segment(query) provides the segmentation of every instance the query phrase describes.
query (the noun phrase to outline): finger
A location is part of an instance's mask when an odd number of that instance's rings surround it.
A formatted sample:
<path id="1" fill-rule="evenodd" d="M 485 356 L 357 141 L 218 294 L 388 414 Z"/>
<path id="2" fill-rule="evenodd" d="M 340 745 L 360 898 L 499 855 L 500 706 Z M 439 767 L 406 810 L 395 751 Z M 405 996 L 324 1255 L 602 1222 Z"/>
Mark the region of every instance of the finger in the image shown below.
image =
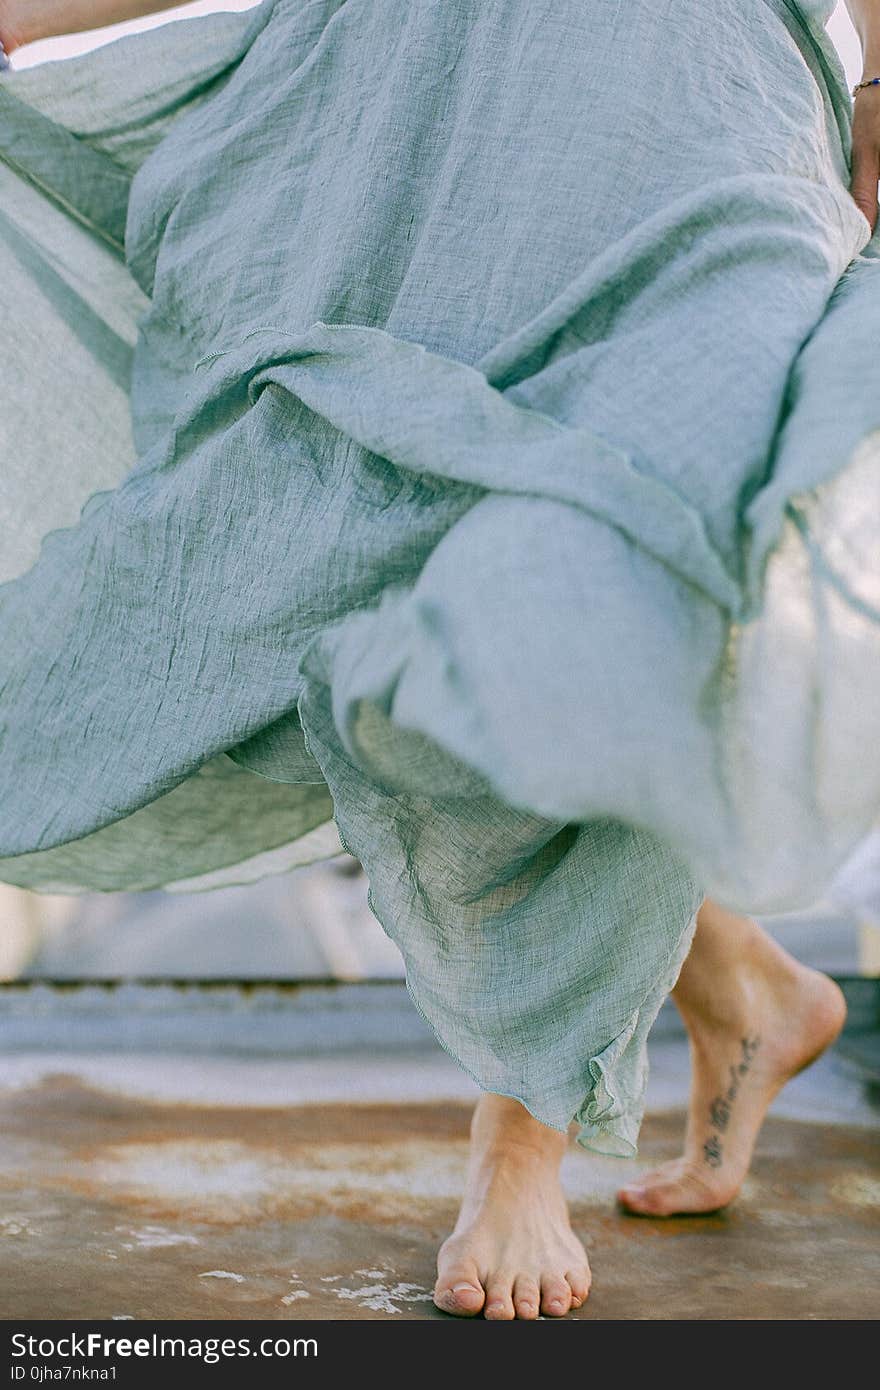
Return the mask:
<path id="1" fill-rule="evenodd" d="M 873 232 L 877 222 L 878 210 L 877 196 L 880 173 L 880 151 L 873 141 L 862 140 L 853 143 L 850 192 L 853 199 L 868 221 Z"/>

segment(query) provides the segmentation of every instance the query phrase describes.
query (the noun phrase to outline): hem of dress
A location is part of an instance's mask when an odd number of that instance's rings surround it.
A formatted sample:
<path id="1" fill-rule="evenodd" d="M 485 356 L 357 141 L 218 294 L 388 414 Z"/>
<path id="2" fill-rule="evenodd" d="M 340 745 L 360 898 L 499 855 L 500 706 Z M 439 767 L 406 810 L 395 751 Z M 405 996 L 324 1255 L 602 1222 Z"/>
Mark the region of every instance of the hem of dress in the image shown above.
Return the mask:
<path id="1" fill-rule="evenodd" d="M 633 1012 L 624 1028 L 603 1048 L 589 1059 L 588 1068 L 592 1084 L 581 1102 L 566 1119 L 551 1114 L 526 1093 L 526 1087 L 489 1085 L 447 1044 L 423 1006 L 407 969 L 406 988 L 415 1008 L 446 1055 L 484 1092 L 515 1100 L 536 1120 L 548 1128 L 567 1135 L 573 1122 L 580 1126 L 576 1139 L 579 1146 L 605 1156 L 631 1159 L 638 1155 L 637 1140 L 643 1117 L 643 1090 L 634 1106 L 624 1107 L 614 1082 L 613 1067 L 603 1059 L 623 1041 L 620 1051 L 621 1057 L 634 1036 L 642 1013 L 652 1011 L 648 1032 L 652 1027 L 664 999 L 673 987 L 690 948 L 698 909 L 691 914 L 679 939 L 671 962 L 660 988 L 653 991 Z M 368 887 L 367 900 L 369 909 L 387 935 L 391 936 L 375 903 L 372 887 Z M 345 853 L 354 854 L 337 822 L 339 839 Z M 636 1046 L 645 1047 L 647 1033 Z"/>

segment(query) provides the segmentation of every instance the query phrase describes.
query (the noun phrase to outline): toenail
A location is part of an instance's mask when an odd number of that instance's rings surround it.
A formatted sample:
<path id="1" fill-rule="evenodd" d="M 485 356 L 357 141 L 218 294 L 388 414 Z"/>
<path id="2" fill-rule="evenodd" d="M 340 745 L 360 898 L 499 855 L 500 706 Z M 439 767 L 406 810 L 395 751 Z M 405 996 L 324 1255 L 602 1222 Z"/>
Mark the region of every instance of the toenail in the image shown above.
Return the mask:
<path id="1" fill-rule="evenodd" d="M 470 1292 L 475 1293 L 479 1292 L 474 1285 L 466 1283 L 460 1283 L 453 1286 L 452 1292 L 455 1293 Z"/>

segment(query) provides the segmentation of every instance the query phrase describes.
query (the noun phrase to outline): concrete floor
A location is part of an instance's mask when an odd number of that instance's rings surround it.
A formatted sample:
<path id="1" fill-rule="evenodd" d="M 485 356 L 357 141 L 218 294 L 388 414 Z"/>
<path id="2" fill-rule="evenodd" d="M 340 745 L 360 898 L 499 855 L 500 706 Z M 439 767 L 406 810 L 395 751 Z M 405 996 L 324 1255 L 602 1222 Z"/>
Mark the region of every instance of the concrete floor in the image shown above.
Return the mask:
<path id="1" fill-rule="evenodd" d="M 147 995 L 144 1027 L 114 1047 L 105 1026 L 119 1009 L 112 990 L 84 1005 L 77 992 L 42 993 L 43 1050 L 21 1028 L 26 992 L 0 1003 L 0 1300 L 3 1318 L 440 1319 L 429 1300 L 435 1250 L 454 1220 L 474 1088 L 414 1021 L 399 986 L 293 993 L 284 1010 L 239 1002 L 229 990 L 202 1019 L 213 1050 L 199 1057 L 186 1043 L 185 1008 L 161 1018 Z M 595 1292 L 577 1317 L 607 1319 L 876 1318 L 880 1267 L 880 1134 L 877 1109 L 855 1073 L 833 1055 L 790 1085 L 766 1126 L 748 1187 L 731 1210 L 709 1217 L 660 1222 L 626 1217 L 614 1209 L 613 1192 L 634 1166 L 572 1149 L 564 1170 L 577 1230 L 591 1251 Z M 686 1044 L 673 1030 L 661 1028 L 652 1052 L 652 1088 L 639 1165 L 674 1155 L 680 1139 L 687 1072 Z M 399 1042 L 382 1054 L 370 1038 L 372 1008 Z M 128 992 L 125 1014 L 136 1016 L 135 996 Z M 361 1026 L 369 1043 L 351 1046 Z M 298 1034 L 296 1020 L 305 1013 L 309 1026 Z"/>

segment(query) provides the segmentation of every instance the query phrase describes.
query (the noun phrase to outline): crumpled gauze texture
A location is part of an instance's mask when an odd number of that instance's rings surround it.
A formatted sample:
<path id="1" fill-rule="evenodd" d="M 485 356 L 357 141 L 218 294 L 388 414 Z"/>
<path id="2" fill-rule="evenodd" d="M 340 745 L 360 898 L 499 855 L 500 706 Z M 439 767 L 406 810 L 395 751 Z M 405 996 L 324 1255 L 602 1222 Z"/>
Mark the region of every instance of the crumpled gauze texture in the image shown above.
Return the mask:
<path id="1" fill-rule="evenodd" d="M 411 993 L 444 1044 L 479 1081 L 607 1152 L 633 1152 L 643 1103 L 646 1034 L 683 960 L 704 892 L 749 911 L 793 907 L 814 897 L 876 817 L 880 803 L 880 277 L 869 225 L 847 194 L 851 107 L 840 63 L 822 28 L 830 7 L 764 0 L 268 0 L 250 12 L 168 24 L 69 61 L 11 73 L 0 82 L 0 282 L 4 286 L 0 501 L 0 878 L 39 890 L 200 889 L 254 878 L 350 848 L 366 866 L 373 910 L 405 955 Z"/>

